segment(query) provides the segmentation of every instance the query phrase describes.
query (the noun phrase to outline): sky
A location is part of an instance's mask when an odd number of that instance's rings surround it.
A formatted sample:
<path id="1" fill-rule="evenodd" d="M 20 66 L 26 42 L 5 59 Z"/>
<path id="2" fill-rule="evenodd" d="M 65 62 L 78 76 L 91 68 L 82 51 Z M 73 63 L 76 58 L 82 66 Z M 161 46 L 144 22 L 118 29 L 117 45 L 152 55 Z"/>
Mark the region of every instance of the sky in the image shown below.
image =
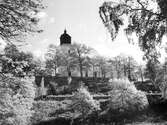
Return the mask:
<path id="1" fill-rule="evenodd" d="M 28 44 L 24 47 L 21 49 L 32 52 L 37 57 L 44 59 L 44 55 L 47 50 L 48 45 L 50 44 L 54 44 L 59 45 L 60 41 L 59 39 L 61 34 L 65 31 L 63 30 L 66 29 L 68 34 L 72 37 L 72 42 L 76 42 L 85 44 L 97 50 L 98 53 L 103 56 L 109 57 L 113 57 L 122 54 L 133 56 L 137 61 L 137 62 L 142 63 L 142 57 L 143 53 L 140 51 L 139 47 L 135 45 L 129 44 L 124 32 L 122 30 L 118 35 L 118 37 L 114 40 L 116 41 L 112 41 L 109 33 L 105 27 L 104 26 L 99 16 L 99 6 L 101 6 L 104 1 L 105 0 L 44 0 L 44 4 L 48 7 L 38 14 L 38 16 L 40 19 L 39 27 L 44 30 L 44 32 L 40 34 L 31 36 L 28 37 L 27 42 Z"/>

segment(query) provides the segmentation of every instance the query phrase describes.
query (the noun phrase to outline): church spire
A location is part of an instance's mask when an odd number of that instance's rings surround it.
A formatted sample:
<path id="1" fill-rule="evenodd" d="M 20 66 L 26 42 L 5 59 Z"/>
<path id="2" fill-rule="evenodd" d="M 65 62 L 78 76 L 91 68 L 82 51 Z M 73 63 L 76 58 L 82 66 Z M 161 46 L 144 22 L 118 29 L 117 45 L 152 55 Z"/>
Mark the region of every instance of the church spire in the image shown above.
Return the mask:
<path id="1" fill-rule="evenodd" d="M 64 32 L 64 34 L 67 34 L 67 31 L 65 27 Z"/>

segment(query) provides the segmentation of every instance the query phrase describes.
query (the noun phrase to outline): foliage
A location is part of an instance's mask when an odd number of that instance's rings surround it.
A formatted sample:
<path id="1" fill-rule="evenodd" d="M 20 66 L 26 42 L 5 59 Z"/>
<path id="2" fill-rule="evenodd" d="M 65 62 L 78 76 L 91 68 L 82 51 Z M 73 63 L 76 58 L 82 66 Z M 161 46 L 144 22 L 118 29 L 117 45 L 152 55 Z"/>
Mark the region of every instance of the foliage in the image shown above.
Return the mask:
<path id="1" fill-rule="evenodd" d="M 154 62 L 151 60 L 149 60 L 146 65 L 145 73 L 145 77 L 150 79 L 153 84 L 155 85 L 155 82 L 156 84 L 158 79 L 159 75 L 158 77 L 159 72 L 161 72 L 162 71 L 160 67 L 161 67 L 159 63 L 158 62 Z"/>
<path id="2" fill-rule="evenodd" d="M 37 16 L 38 12 L 42 9 L 43 9 L 43 4 L 42 6 L 41 0 L 15 0 L 17 1 L 9 0 L 1 0 L 0 3 L 0 13 L 1 17 L 0 24 L 0 37 L 5 40 L 10 41 L 17 40 L 17 42 L 19 41 L 23 41 L 20 39 L 28 33 L 35 32 L 41 32 L 41 30 L 38 30 L 37 26 L 36 25 L 39 20 Z"/>
<path id="3" fill-rule="evenodd" d="M 4 55 L 0 58 L 2 65 L 2 72 L 5 73 L 9 73 L 13 74 L 13 75 L 18 77 L 27 75 L 30 71 L 32 71 L 34 67 L 33 60 L 33 55 L 31 53 L 21 52 L 20 52 L 16 46 L 12 44 L 13 45 L 7 45 L 4 50 Z"/>
<path id="4" fill-rule="evenodd" d="M 81 78 L 82 76 L 83 78 L 83 73 L 84 67 L 87 71 L 89 69 L 86 69 L 90 67 L 90 60 L 89 55 L 93 49 L 90 47 L 83 44 L 75 43 L 74 43 L 71 48 L 70 51 L 71 58 L 72 56 L 75 61 L 77 68 L 79 68 Z"/>
<path id="5" fill-rule="evenodd" d="M 112 69 L 109 69 L 109 64 L 108 66 L 107 59 L 105 57 L 99 56 L 94 56 L 96 57 L 91 58 L 91 62 L 93 66 L 93 68 L 98 67 L 101 73 L 101 77 L 105 78 L 107 73 Z M 94 72 L 96 72 L 95 70 Z"/>
<path id="6" fill-rule="evenodd" d="M 159 54 L 156 49 L 157 47 L 161 42 L 163 37 L 167 30 L 167 16 L 166 12 L 167 8 L 167 1 L 163 0 L 133 0 L 135 1 L 129 0 L 123 0 L 116 2 L 112 0 L 108 2 L 104 2 L 102 6 L 99 9 L 99 13 L 102 20 L 105 26 L 108 28 L 112 38 L 115 39 L 121 26 L 125 22 L 127 22 L 122 18 L 125 17 L 128 19 L 128 25 L 125 29 L 125 31 L 128 36 L 135 32 L 138 37 L 139 45 L 141 48 L 145 53 L 145 58 L 147 59 L 151 59 L 153 55 L 159 55 Z"/>
<path id="7" fill-rule="evenodd" d="M 61 67 L 65 67 L 67 72 L 68 72 L 68 75 L 71 71 L 72 70 L 73 70 L 75 66 L 75 61 L 74 59 L 69 52 L 70 52 L 71 46 L 65 47 L 66 46 L 61 46 L 59 47 L 52 44 L 50 46 L 49 44 L 48 51 L 46 54 L 46 69 L 47 69 L 51 72 L 52 72 L 54 71 L 56 76 L 57 70 L 57 69 Z"/>
<path id="8" fill-rule="evenodd" d="M 96 111 L 100 110 L 100 106 L 98 102 L 94 100 L 92 95 L 88 92 L 88 90 L 81 85 L 80 89 L 79 87 L 77 91 L 78 92 L 73 93 L 72 102 L 70 106 L 70 108 L 76 112 L 77 114 L 77 112 L 81 113 L 83 119 L 87 117 L 90 114 L 95 111 Z"/>
<path id="9" fill-rule="evenodd" d="M 64 68 L 65 66 L 68 73 L 69 74 L 71 74 L 71 71 L 77 69 L 81 70 L 80 71 L 81 76 L 83 76 L 83 70 L 88 70 L 90 66 L 90 57 L 89 59 L 88 54 L 90 54 L 91 48 L 86 46 L 87 45 L 81 44 L 76 44 L 76 43 L 69 46 L 61 46 L 59 47 L 51 44 L 48 49 L 48 52 L 46 54 L 46 60 L 47 58 L 46 64 L 46 68 L 52 72 L 54 70 L 56 76 L 57 69 L 63 66 Z"/>
<path id="10" fill-rule="evenodd" d="M 120 55 L 117 56 L 110 60 L 109 59 L 109 63 L 113 66 L 112 73 L 113 71 L 113 75 L 115 75 L 115 78 L 119 79 L 128 77 L 129 80 L 132 81 L 130 80 L 135 80 L 136 74 L 136 70 L 138 65 L 135 59 L 132 57 L 120 54 Z"/>
<path id="11" fill-rule="evenodd" d="M 51 44 L 50 46 L 49 44 L 48 50 L 46 54 L 46 67 L 49 71 L 53 72 L 51 71 L 55 71 L 55 75 L 56 75 L 57 69 L 57 67 L 58 69 L 60 65 L 61 66 L 63 59 L 62 61 L 62 56 L 60 52 L 60 49 L 56 46 Z"/>
<path id="12" fill-rule="evenodd" d="M 51 117 L 55 117 L 55 118 L 59 116 L 61 113 L 60 114 L 61 110 L 67 110 L 68 105 L 72 102 L 68 100 L 63 100 L 65 101 L 35 101 L 33 106 L 34 112 L 32 119 L 31 119 L 33 123 L 37 123 L 41 121 L 49 119 Z M 52 115 L 54 114 L 54 116 L 50 116 Z"/>
<path id="13" fill-rule="evenodd" d="M 26 125 L 30 124 L 30 119 L 32 116 L 33 111 L 32 108 L 35 95 L 35 87 L 34 89 L 33 83 L 31 79 L 18 79 L 3 75 L 2 73 L 0 76 L 0 98 L 0 124 L 7 125 Z"/>
<path id="14" fill-rule="evenodd" d="M 146 96 L 145 93 L 136 89 L 133 83 L 132 83 L 127 80 L 113 80 L 111 84 L 112 88 L 113 86 L 113 90 L 111 90 L 109 94 L 110 94 L 110 102 L 108 106 L 108 110 L 112 112 L 112 111 L 116 111 L 118 113 L 128 113 L 136 111 L 140 111 L 144 109 L 148 106 L 148 101 Z"/>

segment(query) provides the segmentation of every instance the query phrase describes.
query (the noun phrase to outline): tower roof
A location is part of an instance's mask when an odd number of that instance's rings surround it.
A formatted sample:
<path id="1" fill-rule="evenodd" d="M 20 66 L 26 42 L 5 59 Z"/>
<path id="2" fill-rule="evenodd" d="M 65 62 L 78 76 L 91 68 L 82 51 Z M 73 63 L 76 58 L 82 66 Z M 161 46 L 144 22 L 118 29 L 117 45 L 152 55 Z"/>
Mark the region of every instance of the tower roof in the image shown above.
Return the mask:
<path id="1" fill-rule="evenodd" d="M 64 32 L 60 37 L 60 45 L 67 44 L 71 44 L 71 37 L 68 33 L 67 35 L 67 32 L 65 28 Z"/>

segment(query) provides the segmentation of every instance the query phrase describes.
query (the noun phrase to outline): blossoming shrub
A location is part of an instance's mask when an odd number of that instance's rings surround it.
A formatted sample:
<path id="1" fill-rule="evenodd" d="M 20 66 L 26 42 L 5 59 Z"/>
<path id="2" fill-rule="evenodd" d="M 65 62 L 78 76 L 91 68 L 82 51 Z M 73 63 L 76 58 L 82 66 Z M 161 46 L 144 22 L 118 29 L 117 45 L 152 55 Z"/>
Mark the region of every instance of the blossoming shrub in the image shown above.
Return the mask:
<path id="1" fill-rule="evenodd" d="M 134 84 L 130 82 L 126 79 L 127 80 L 123 79 L 125 80 L 114 80 L 111 82 L 111 86 L 114 88 L 110 91 L 109 96 L 110 94 L 110 102 L 108 106 L 108 109 L 111 111 L 116 111 L 118 113 L 128 113 L 138 111 L 140 111 L 144 109 L 148 106 L 148 101 L 146 96 L 144 92 L 137 90 Z"/>
<path id="2" fill-rule="evenodd" d="M 77 91 L 73 93 L 72 102 L 70 105 L 70 108 L 76 112 L 77 113 L 81 114 L 82 119 L 83 118 L 86 118 L 89 114 L 93 113 L 92 112 L 100 110 L 100 106 L 99 102 L 98 102 L 94 100 L 92 95 L 89 92 L 84 86 L 80 86 L 77 90 Z"/>
<path id="3" fill-rule="evenodd" d="M 30 119 L 33 113 L 32 108 L 35 95 L 35 89 L 33 85 L 33 79 L 19 79 L 8 76 L 1 74 L 0 75 L 0 124 L 5 125 L 27 125 L 31 124 L 30 121 Z"/>

